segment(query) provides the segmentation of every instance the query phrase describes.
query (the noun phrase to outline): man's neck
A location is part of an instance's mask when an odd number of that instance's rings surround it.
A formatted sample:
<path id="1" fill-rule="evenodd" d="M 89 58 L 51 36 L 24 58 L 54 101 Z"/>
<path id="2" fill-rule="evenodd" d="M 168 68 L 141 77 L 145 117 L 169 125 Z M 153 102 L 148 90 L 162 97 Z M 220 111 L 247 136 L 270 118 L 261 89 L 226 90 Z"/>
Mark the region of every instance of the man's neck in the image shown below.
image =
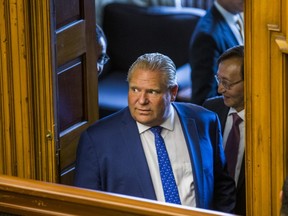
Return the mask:
<path id="1" fill-rule="evenodd" d="M 232 10 L 231 6 L 230 8 L 229 5 L 227 3 L 220 0 L 215 0 L 214 4 L 217 5 L 216 8 L 217 6 L 222 8 L 223 9 L 227 12 L 232 14 L 235 15 L 239 13 L 239 11 Z"/>

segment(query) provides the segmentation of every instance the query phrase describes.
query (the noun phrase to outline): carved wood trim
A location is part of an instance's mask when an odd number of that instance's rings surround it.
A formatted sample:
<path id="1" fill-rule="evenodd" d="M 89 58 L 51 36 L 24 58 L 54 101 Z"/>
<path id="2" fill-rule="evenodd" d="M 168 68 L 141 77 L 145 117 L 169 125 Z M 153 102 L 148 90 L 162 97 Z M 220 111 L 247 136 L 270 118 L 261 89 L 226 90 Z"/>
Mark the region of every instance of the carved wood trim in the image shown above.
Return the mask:
<path id="1" fill-rule="evenodd" d="M 54 121 L 52 93 L 52 70 L 53 62 L 51 59 L 51 48 L 50 13 L 50 0 L 45 0 L 41 1 L 35 0 L 30 1 L 18 0 L 10 1 L 0 0 L 1 26 L 0 35 L 1 39 L 0 46 L 1 54 L 0 58 L 1 66 L 0 89 L 1 93 L 0 100 L 0 138 L 0 165 L 1 163 L 0 173 L 17 176 L 24 178 L 45 180 L 46 181 L 56 181 L 55 160 Z"/>
<path id="2" fill-rule="evenodd" d="M 40 1 L 36 0 L 32 0 L 26 3 L 31 7 L 29 9 L 31 13 L 29 16 L 30 17 L 31 39 L 31 47 L 33 59 L 32 63 L 33 83 L 33 95 L 34 121 L 35 133 L 33 137 L 35 138 L 36 157 L 37 165 L 37 179 L 50 182 L 56 182 L 58 177 L 57 175 L 56 162 L 56 131 L 54 109 L 53 80 L 55 64 L 55 59 L 52 58 L 52 53 L 55 52 L 54 37 L 54 31 L 51 30 L 52 26 L 51 15 L 53 13 L 50 0 L 44 0 Z"/>
<path id="3" fill-rule="evenodd" d="M 115 216 L 113 215 L 126 216 L 186 216 L 190 215 L 197 216 L 217 216 L 231 215 L 224 213 L 200 209 L 165 203 L 161 204 L 160 202 L 126 196 L 117 195 L 89 190 L 85 190 L 68 186 L 62 186 L 49 183 L 27 180 L 24 181 L 19 178 L 0 176 L 0 210 L 9 213 L 24 215 L 84 215 L 88 216 L 91 215 Z"/>
<path id="4" fill-rule="evenodd" d="M 30 33 L 25 31 L 29 28 L 28 15 L 23 11 L 27 11 L 27 3 L 24 1 L 9 1 L 1 0 L 1 5 L 0 9 L 1 17 L 1 41 L 0 45 L 1 55 L 1 97 L 0 119 L 1 123 L 0 139 L 1 157 L 1 173 L 29 178 L 35 178 L 35 162 L 34 158 L 35 152 L 33 134 L 34 134 L 32 105 L 33 101 L 32 97 L 31 78 L 31 50 L 29 46 L 30 40 Z"/>
<path id="5" fill-rule="evenodd" d="M 286 37 L 282 36 L 277 36 L 275 39 L 275 41 L 278 46 L 280 50 L 283 54 L 288 54 L 288 45 Z"/>

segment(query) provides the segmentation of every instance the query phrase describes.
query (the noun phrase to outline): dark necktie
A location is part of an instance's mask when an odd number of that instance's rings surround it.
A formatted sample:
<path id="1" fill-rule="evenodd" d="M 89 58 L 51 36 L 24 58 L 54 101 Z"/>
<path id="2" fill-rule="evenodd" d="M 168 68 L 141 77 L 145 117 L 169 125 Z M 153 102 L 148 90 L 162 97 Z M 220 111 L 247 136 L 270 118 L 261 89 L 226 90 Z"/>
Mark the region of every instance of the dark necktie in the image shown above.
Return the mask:
<path id="1" fill-rule="evenodd" d="M 233 124 L 228 136 L 225 149 L 225 153 L 227 161 L 228 173 L 229 171 L 230 176 L 234 178 L 235 174 L 235 170 L 237 162 L 238 154 L 240 139 L 240 134 L 239 125 L 242 121 L 242 120 L 238 115 L 237 113 L 232 113 L 233 120 Z"/>
<path id="2" fill-rule="evenodd" d="M 158 126 L 150 128 L 150 129 L 153 133 L 155 137 L 155 142 L 157 153 L 158 161 L 163 189 L 164 191 L 165 201 L 169 203 L 181 204 L 177 187 L 173 173 L 171 165 L 163 138 L 162 139 L 161 133 L 162 127 Z"/>

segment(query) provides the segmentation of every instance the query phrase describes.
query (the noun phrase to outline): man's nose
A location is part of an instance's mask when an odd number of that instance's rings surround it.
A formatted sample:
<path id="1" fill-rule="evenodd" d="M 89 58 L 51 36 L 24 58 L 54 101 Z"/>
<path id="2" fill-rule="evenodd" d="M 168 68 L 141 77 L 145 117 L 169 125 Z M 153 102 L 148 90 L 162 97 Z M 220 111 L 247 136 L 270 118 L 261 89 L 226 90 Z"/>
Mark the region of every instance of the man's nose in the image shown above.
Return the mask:
<path id="1" fill-rule="evenodd" d="M 146 93 L 145 92 L 141 92 L 139 96 L 139 103 L 144 104 L 148 102 L 148 98 Z"/>
<path id="2" fill-rule="evenodd" d="M 226 90 L 222 84 L 221 81 L 218 85 L 218 86 L 217 90 L 219 94 L 223 94 Z"/>

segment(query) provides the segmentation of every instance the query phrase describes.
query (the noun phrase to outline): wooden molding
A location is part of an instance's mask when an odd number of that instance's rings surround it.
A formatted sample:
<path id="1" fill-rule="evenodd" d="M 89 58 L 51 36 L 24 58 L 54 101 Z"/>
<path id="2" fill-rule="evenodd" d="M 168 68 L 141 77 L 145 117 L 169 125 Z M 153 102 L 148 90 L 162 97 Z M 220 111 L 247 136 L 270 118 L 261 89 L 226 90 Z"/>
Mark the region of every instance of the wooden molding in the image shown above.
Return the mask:
<path id="1" fill-rule="evenodd" d="M 40 1 L 36 0 L 31 1 L 26 3 L 32 13 L 28 16 L 31 18 L 26 22 L 30 24 L 31 34 L 31 58 L 33 57 L 32 63 L 31 61 L 33 78 L 31 85 L 33 85 L 33 109 L 35 134 L 31 135 L 35 140 L 35 146 L 36 156 L 34 156 L 37 163 L 37 174 L 36 179 L 51 182 L 57 182 L 56 155 L 56 144 L 57 138 L 55 122 L 54 105 L 54 100 L 53 89 L 54 91 L 53 81 L 55 61 L 52 57 L 52 53 L 55 52 L 55 49 L 53 41 L 54 34 L 51 30 L 51 18 L 52 20 L 51 2 L 47 0 Z"/>
<path id="2" fill-rule="evenodd" d="M 0 137 L 1 159 L 1 173 L 18 176 L 26 178 L 35 178 L 35 154 L 33 134 L 34 134 L 33 115 L 33 103 L 31 79 L 31 65 L 32 59 L 30 45 L 30 33 L 25 31 L 30 27 L 28 16 L 24 11 L 27 11 L 27 2 L 20 0 L 16 2 L 1 0 L 0 12 L 1 14 L 1 40 L 0 44 L 1 56 L 1 75 L 0 79 L 1 85 L 1 109 L 0 117 L 1 125 Z"/>
<path id="3" fill-rule="evenodd" d="M 0 10 L 1 16 L 1 40 L 0 44 L 1 56 L 1 75 L 0 80 L 1 84 L 0 129 L 0 147 L 1 163 L 0 173 L 31 179 L 37 179 L 47 181 L 56 182 L 55 141 L 53 105 L 52 84 L 52 76 L 53 60 L 51 57 L 52 48 L 50 25 L 50 0 L 43 1 L 33 0 L 28 2 L 23 0 L 11 1 L 1 0 Z"/>
<path id="4" fill-rule="evenodd" d="M 0 176 L 0 209 L 6 213 L 10 213 L 24 215 L 82 215 L 90 216 L 95 215 L 112 216 L 116 215 L 135 216 L 154 216 L 158 215 L 165 216 L 186 216 L 190 215 L 197 216 L 219 216 L 232 215 L 219 212 L 187 207 L 183 206 L 157 202 L 155 201 L 112 194 L 81 189 L 69 186 L 48 183 L 31 180 L 23 180 L 19 178 L 4 176 Z"/>
<path id="5" fill-rule="evenodd" d="M 276 44 L 277 44 L 281 52 L 285 54 L 288 54 L 288 45 L 286 37 L 285 37 L 281 35 L 282 36 L 277 36 L 275 39 Z"/>

